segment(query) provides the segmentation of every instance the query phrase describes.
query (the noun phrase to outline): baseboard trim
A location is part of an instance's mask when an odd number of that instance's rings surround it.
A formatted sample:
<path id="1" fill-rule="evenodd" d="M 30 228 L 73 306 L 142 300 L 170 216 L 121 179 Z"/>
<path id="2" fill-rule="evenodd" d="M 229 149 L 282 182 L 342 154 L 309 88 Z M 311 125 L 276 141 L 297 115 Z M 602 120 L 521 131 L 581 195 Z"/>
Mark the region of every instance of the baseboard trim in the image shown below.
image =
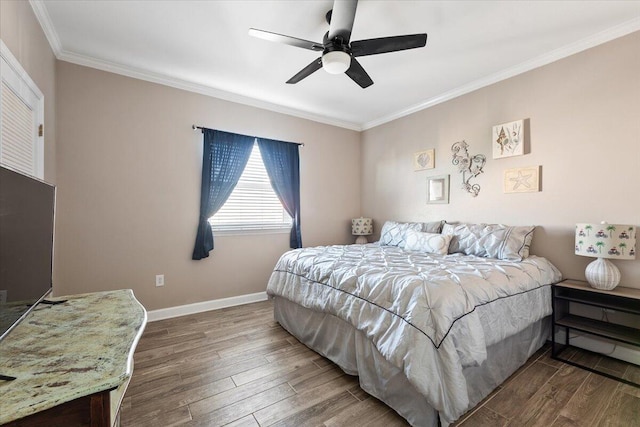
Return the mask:
<path id="1" fill-rule="evenodd" d="M 148 321 L 150 322 L 172 318 L 187 315 L 234 306 L 263 301 L 268 299 L 266 292 L 257 292 L 259 293 L 248 294 L 226 298 L 200 302 L 180 306 L 148 311 Z"/>

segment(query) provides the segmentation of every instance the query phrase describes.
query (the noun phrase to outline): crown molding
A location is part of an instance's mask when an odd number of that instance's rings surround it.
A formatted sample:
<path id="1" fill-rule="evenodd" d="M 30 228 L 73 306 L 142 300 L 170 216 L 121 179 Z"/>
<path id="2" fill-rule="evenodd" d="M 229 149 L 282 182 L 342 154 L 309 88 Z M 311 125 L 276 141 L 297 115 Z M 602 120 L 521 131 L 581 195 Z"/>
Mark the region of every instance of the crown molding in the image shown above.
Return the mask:
<path id="1" fill-rule="evenodd" d="M 44 0 L 28 0 L 40 25 L 56 57 L 59 55 L 62 49 L 60 40 L 51 20 L 50 16 L 44 4 Z"/>
<path id="2" fill-rule="evenodd" d="M 490 85 L 551 63 L 588 49 L 640 30 L 640 18 L 635 18 L 624 23 L 560 48 L 517 65 L 500 71 L 494 74 L 454 89 L 410 107 L 383 117 L 361 124 L 362 130 L 367 130 L 450 100 Z"/>
<path id="3" fill-rule="evenodd" d="M 296 117 L 330 125 L 357 131 L 362 130 L 359 124 L 339 120 L 276 104 L 223 90 L 213 87 L 199 84 L 165 75 L 97 59 L 90 57 L 69 52 L 63 50 L 57 57 L 60 60 L 129 77 L 163 85 L 220 99 Z"/>

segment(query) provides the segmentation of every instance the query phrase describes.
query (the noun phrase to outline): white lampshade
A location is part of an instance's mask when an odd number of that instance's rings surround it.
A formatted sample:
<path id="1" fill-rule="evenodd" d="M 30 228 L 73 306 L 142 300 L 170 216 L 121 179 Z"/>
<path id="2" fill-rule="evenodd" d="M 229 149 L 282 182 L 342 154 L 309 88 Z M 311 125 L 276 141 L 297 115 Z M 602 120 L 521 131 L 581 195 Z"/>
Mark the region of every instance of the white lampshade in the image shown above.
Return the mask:
<path id="1" fill-rule="evenodd" d="M 351 56 L 347 53 L 339 50 L 325 53 L 322 57 L 322 61 L 323 67 L 328 73 L 333 74 L 339 74 L 343 73 L 349 69 L 351 62 Z"/>
<path id="2" fill-rule="evenodd" d="M 352 219 L 352 235 L 365 236 L 373 234 L 373 227 L 371 218 L 367 218 L 359 217 L 361 218 Z"/>
<path id="3" fill-rule="evenodd" d="M 626 260 L 635 259 L 636 247 L 636 225 L 610 224 L 604 222 L 599 224 L 587 223 L 576 223 L 575 238 L 575 255 L 594 257 L 599 259 L 588 265 L 585 273 L 587 280 L 591 286 L 600 289 L 613 289 L 620 281 L 620 273 L 617 267 L 605 259 L 619 259 Z"/>
<path id="4" fill-rule="evenodd" d="M 359 217 L 361 218 L 352 219 L 352 234 L 358 236 L 355 242 L 357 244 L 364 244 L 368 243 L 367 238 L 364 236 L 371 235 L 373 232 L 372 218 L 367 218 Z"/>

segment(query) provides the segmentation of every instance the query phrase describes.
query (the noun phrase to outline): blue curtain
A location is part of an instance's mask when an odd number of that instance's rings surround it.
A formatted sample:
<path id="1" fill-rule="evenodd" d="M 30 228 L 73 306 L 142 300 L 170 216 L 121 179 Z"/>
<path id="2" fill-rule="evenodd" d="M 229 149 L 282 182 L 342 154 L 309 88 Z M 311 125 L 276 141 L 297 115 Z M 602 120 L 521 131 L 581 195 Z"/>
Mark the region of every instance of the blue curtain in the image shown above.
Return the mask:
<path id="1" fill-rule="evenodd" d="M 290 235 L 290 248 L 298 248 L 302 247 L 300 220 L 300 185 L 299 162 L 299 148 L 298 144 L 266 139 L 258 138 L 258 144 L 265 167 L 270 179 L 272 187 L 287 212 L 293 220 L 293 223 Z"/>
<path id="2" fill-rule="evenodd" d="M 235 187 L 246 165 L 252 150 L 255 138 L 253 137 L 209 129 L 203 129 L 204 138 L 200 213 L 197 234 L 192 259 L 197 260 L 208 257 L 210 252 L 214 247 L 213 235 L 208 219 L 212 216 L 223 206 Z"/>

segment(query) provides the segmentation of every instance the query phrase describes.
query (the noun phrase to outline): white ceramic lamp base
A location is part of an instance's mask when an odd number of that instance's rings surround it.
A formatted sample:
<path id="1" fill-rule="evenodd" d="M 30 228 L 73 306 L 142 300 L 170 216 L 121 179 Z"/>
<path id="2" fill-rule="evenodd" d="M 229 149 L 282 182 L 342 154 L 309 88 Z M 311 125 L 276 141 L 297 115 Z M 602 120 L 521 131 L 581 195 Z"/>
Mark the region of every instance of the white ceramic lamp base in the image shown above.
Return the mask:
<path id="1" fill-rule="evenodd" d="M 598 258 L 588 265 L 585 271 L 586 278 L 588 282 L 593 288 L 605 290 L 612 290 L 620 283 L 620 272 L 618 268 L 608 260 L 603 258 Z"/>
<path id="2" fill-rule="evenodd" d="M 368 243 L 367 237 L 363 235 L 359 235 L 356 240 L 355 243 L 356 244 L 364 244 Z"/>

